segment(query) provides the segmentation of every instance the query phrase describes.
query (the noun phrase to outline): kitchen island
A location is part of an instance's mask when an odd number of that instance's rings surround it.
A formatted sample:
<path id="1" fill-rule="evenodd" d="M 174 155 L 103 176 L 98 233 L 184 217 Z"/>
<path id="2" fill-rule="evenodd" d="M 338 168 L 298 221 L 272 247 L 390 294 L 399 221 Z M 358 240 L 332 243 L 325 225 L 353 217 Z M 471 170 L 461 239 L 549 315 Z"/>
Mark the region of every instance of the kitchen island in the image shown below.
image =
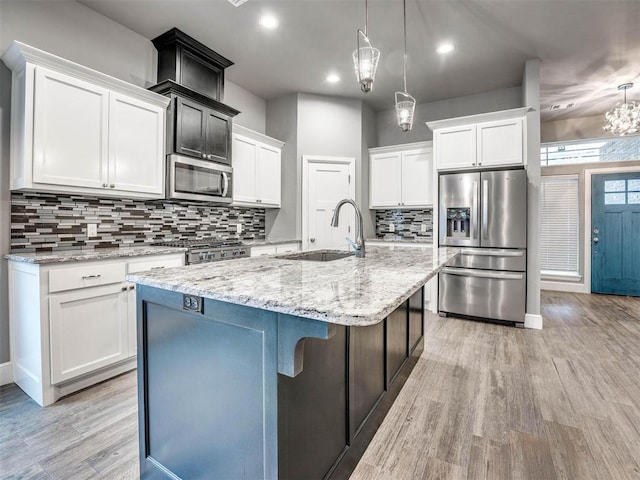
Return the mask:
<path id="1" fill-rule="evenodd" d="M 131 275 L 127 279 L 138 284 L 138 344 L 143 354 L 138 355 L 141 478 L 274 479 L 313 479 L 347 477 L 387 412 L 423 347 L 423 286 L 458 250 L 426 247 L 416 248 L 370 247 L 365 258 L 348 257 L 324 262 L 304 260 L 297 254 L 243 259 L 212 264 L 202 264 Z"/>

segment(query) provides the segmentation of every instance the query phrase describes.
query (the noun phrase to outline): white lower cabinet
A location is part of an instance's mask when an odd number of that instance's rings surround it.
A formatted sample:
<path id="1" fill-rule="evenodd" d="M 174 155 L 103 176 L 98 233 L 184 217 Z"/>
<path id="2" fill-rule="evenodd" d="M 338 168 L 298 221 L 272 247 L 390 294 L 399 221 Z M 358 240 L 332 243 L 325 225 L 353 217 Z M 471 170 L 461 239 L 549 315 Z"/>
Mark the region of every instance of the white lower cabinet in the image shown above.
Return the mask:
<path id="1" fill-rule="evenodd" d="M 9 301 L 12 362 L 14 382 L 43 407 L 54 403 L 58 398 L 135 368 L 137 347 L 136 320 L 136 298 L 135 285 L 125 281 L 126 273 L 184 265 L 184 253 L 92 261 L 42 265 L 15 261 L 9 261 Z"/>
<path id="2" fill-rule="evenodd" d="M 289 242 L 291 243 L 273 244 L 269 245 L 251 246 L 251 257 L 255 257 L 269 255 L 290 253 L 294 253 L 300 251 L 300 242 Z"/>
<path id="3" fill-rule="evenodd" d="M 127 295 L 120 283 L 102 287 L 85 288 L 71 293 L 49 296 L 50 316 L 51 379 L 53 385 L 69 380 L 106 366 L 116 363 L 129 357 L 129 352 Z"/>

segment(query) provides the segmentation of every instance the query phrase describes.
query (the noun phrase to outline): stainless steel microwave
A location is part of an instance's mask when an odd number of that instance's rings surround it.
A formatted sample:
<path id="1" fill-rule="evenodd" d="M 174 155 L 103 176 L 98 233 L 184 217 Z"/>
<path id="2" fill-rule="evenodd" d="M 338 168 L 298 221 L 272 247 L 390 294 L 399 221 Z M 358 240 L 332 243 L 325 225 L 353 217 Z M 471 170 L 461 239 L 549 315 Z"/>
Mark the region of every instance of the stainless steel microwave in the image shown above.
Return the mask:
<path id="1" fill-rule="evenodd" d="M 167 189 L 167 198 L 210 202 L 215 203 L 232 203 L 232 170 L 230 166 L 204 160 L 200 160 L 173 154 L 168 156 Z"/>

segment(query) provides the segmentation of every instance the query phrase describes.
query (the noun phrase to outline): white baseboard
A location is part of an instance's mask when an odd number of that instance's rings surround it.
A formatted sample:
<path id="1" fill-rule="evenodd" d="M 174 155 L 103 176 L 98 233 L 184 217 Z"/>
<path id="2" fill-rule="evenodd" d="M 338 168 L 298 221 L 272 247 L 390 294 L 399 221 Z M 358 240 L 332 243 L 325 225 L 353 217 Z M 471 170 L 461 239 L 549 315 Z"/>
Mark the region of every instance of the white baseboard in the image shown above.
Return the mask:
<path id="1" fill-rule="evenodd" d="M 537 314 L 530 314 L 526 313 L 525 316 L 525 320 L 524 324 L 525 328 L 538 329 L 543 329 L 543 319 L 541 315 Z"/>
<path id="2" fill-rule="evenodd" d="M 559 282 L 557 281 L 541 281 L 540 286 L 541 290 L 560 291 L 564 292 L 581 293 L 590 293 L 584 283 Z"/>
<path id="3" fill-rule="evenodd" d="M 11 362 L 0 364 L 0 386 L 8 384 L 13 383 L 13 372 Z"/>

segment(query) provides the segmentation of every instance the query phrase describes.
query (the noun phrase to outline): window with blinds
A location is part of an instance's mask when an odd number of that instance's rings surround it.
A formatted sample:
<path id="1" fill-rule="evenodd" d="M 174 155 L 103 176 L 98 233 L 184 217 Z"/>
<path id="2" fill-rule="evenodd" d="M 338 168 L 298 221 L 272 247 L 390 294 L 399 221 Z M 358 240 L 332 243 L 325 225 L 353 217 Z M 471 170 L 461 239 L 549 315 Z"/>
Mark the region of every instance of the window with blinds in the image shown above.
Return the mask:
<path id="1" fill-rule="evenodd" d="M 579 179 L 578 175 L 542 176 L 540 189 L 541 203 L 541 271 L 542 277 L 568 277 L 573 278 L 580 277 L 579 268 Z"/>

